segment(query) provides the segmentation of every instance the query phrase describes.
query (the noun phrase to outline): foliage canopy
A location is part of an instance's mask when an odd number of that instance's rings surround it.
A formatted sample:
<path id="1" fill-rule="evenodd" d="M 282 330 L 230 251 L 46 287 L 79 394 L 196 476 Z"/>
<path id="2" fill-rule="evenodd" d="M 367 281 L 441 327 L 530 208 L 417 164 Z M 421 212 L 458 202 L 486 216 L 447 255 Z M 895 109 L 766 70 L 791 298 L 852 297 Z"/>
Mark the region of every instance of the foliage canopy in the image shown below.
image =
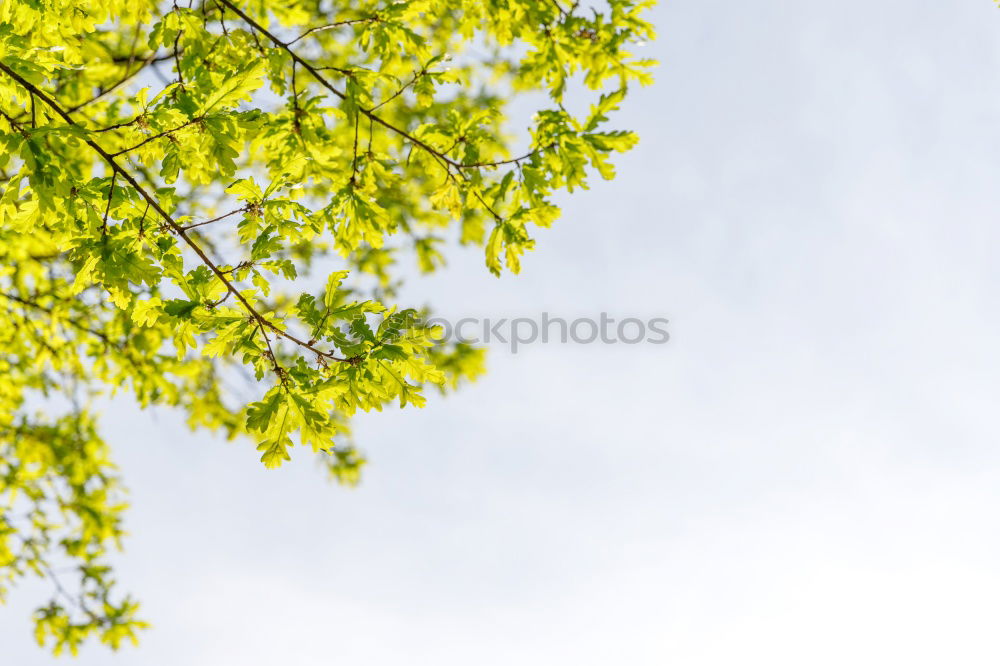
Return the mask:
<path id="1" fill-rule="evenodd" d="M 488 270 L 517 272 L 534 227 L 547 227 L 559 216 L 553 193 L 585 187 L 591 173 L 613 178 L 609 154 L 631 149 L 637 137 L 607 125 L 631 83 L 648 84 L 650 62 L 631 53 L 636 43 L 654 37 L 642 14 L 650 2 L 609 0 L 592 9 L 564 0 L 360 0 L 343 5 L 322 0 L 101 0 L 0 0 L 0 460 L 0 595 L 27 574 L 51 577 L 54 596 L 35 613 L 37 640 L 73 652 L 90 635 L 116 647 L 143 627 L 134 599 L 115 594 L 107 553 L 122 537 L 123 488 L 97 428 L 90 401 L 101 392 L 128 392 L 142 405 L 172 405 L 185 413 L 190 426 L 252 437 L 267 467 L 281 466 L 294 442 L 320 454 L 337 480 L 353 483 L 364 460 L 349 441 L 348 420 L 358 410 L 380 410 L 390 402 L 423 406 L 426 386 L 451 387 L 482 372 L 481 349 L 437 342 L 416 309 L 398 301 L 400 267 L 411 261 L 425 273 L 441 267 L 446 238 L 483 246 Z M 513 99 L 537 108 L 526 131 L 511 127 Z M 245 375 L 258 394 L 248 402 L 226 386 Z M 569 108 L 583 96 L 590 99 L 578 113 Z"/>

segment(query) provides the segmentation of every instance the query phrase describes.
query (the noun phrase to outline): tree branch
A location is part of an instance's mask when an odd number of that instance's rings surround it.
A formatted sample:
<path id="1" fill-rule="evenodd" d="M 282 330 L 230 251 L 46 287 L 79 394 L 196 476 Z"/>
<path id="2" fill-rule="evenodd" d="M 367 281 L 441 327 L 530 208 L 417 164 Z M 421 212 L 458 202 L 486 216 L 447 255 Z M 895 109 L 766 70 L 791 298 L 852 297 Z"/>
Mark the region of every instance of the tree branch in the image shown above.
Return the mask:
<path id="1" fill-rule="evenodd" d="M 88 137 L 83 140 L 141 196 L 177 235 L 185 242 L 243 306 L 253 320 L 271 329 L 281 336 L 311 351 L 321 357 L 340 362 L 347 362 L 347 360 L 321 350 L 281 329 L 257 311 L 195 241 L 188 234 L 184 227 L 178 224 L 153 196 L 137 182 L 135 178 L 116 161 L 114 157 L 92 139 Z M 0 61 L 0 70 L 30 92 L 36 95 L 59 115 L 68 125 L 79 126 L 61 107 L 42 91 Z"/>
<path id="2" fill-rule="evenodd" d="M 118 157 L 133 151 L 155 140 L 181 130 L 204 119 L 204 115 L 193 118 L 177 127 L 162 131 L 157 134 L 150 136 L 129 148 L 121 150 L 111 154 L 110 157 Z"/>
<path id="3" fill-rule="evenodd" d="M 183 227 L 184 231 L 213 223 L 229 217 L 236 214 L 246 211 L 248 207 L 244 206 L 212 219 L 188 225 Z"/>
<path id="4" fill-rule="evenodd" d="M 35 309 L 51 316 L 55 314 L 53 310 L 33 301 L 29 300 L 4 292 L 0 292 L 0 296 L 2 296 L 21 305 Z M 100 331 L 88 327 L 71 318 L 67 318 L 67 322 L 79 330 L 89 333 L 100 339 L 107 345 L 113 347 L 115 346 L 107 335 Z"/>
<path id="5" fill-rule="evenodd" d="M 347 95 L 332 84 L 319 72 L 318 68 L 305 60 L 289 47 L 292 42 L 286 43 L 279 39 L 260 24 L 249 16 L 229 0 L 218 0 L 224 5 L 249 24 L 255 31 L 259 32 L 288 53 L 291 58 L 305 69 L 324 87 L 340 99 L 346 101 Z M 509 161 L 490 163 L 464 164 L 452 159 L 445 154 L 403 129 L 398 127 L 374 113 L 373 110 L 358 106 L 358 110 L 365 116 L 421 148 L 449 167 L 460 169 L 494 166 L 510 163 Z M 527 156 L 517 159 L 522 160 L 539 151 L 537 150 Z"/>
<path id="6" fill-rule="evenodd" d="M 312 33 L 355 24 L 360 23 L 376 21 L 381 19 L 377 16 L 361 18 L 341 21 L 320 26 L 308 29 L 300 35 L 287 43 L 290 45 L 299 41 Z"/>

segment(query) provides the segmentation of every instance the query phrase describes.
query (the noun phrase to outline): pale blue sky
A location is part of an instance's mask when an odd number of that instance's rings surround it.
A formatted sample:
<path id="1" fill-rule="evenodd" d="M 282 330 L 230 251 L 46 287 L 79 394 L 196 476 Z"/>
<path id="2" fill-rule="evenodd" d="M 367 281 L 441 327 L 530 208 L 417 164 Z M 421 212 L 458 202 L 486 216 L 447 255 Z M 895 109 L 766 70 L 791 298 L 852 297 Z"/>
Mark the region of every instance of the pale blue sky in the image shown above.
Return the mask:
<path id="1" fill-rule="evenodd" d="M 189 434 L 169 410 L 146 415 L 122 406 L 104 416 L 105 428 L 132 489 L 131 530 L 119 574 L 155 625 L 140 647 L 111 656 L 90 648 L 77 663 L 89 665 L 536 664 L 802 665 L 995 664 L 1000 660 L 1000 497 L 998 295 L 997 157 L 1000 134 L 1000 12 L 990 0 L 672 1 L 655 10 L 660 40 L 645 48 L 662 62 L 655 87 L 635 91 L 618 124 L 641 133 L 639 148 L 621 160 L 618 179 L 566 200 L 564 219 L 542 235 L 521 276 L 494 280 L 475 251 L 451 258 L 450 270 L 410 286 L 408 293 L 450 315 L 514 316 L 539 313 L 667 316 L 673 340 L 667 346 L 534 346 L 515 356 L 496 346 L 488 377 L 422 411 L 391 412 L 358 419 L 357 437 L 371 459 L 364 485 L 352 492 L 327 484 L 305 454 L 278 472 L 263 470 L 251 445 Z M 2 662 L 28 666 L 53 662 L 31 642 L 28 614 L 41 588 L 24 587 L 0 613 Z"/>

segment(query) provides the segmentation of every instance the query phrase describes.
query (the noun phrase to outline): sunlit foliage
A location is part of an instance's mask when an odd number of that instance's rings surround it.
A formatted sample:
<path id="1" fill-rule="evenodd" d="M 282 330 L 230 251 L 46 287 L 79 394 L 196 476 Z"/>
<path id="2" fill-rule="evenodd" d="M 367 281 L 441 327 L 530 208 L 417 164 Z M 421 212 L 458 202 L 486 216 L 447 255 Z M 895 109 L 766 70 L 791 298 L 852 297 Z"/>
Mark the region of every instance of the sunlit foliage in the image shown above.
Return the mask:
<path id="1" fill-rule="evenodd" d="M 165 2 L 126 0 L 0 0 L 0 487 L 0 595 L 26 574 L 51 578 L 54 598 L 35 613 L 38 641 L 73 652 L 91 634 L 115 648 L 142 628 L 133 599 L 116 594 L 106 554 L 122 537 L 123 491 L 96 425 L 91 402 L 100 393 L 131 393 L 141 406 L 170 405 L 182 411 L 191 425 L 253 440 L 266 467 L 280 467 L 296 444 L 319 454 L 337 479 L 353 484 L 364 461 L 348 440 L 351 415 L 391 404 L 423 406 L 427 386 L 451 388 L 483 371 L 482 352 L 467 345 L 438 343 L 415 305 L 398 302 L 401 273 L 438 270 L 448 241 L 482 246 L 490 272 L 517 271 L 536 228 L 550 226 L 559 215 L 553 193 L 585 187 L 589 176 L 614 177 L 609 155 L 632 148 L 637 138 L 608 122 L 633 83 L 647 84 L 651 62 L 633 54 L 653 34 L 642 14 L 649 2 L 610 0 L 591 7 L 566 0 L 429 0 L 334 3 L 318 0 L 204 0 Z"/>

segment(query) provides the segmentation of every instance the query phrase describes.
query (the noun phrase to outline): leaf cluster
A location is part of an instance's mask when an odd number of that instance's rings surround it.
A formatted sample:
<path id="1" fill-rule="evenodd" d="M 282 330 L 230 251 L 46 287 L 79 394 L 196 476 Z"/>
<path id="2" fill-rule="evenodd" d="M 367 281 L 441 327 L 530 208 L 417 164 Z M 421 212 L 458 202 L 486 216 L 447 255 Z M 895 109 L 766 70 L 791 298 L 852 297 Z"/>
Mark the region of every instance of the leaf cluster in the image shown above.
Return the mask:
<path id="1" fill-rule="evenodd" d="M 191 426 L 253 439 L 264 466 L 277 467 L 289 460 L 296 445 L 318 454 L 336 480 L 355 484 L 365 460 L 351 443 L 349 424 L 356 412 L 426 404 L 428 389 L 448 390 L 483 373 L 483 350 L 436 340 L 425 309 L 399 301 L 401 278 L 411 266 L 424 273 L 441 269 L 449 243 L 479 246 L 491 273 L 518 272 L 537 231 L 558 219 L 557 193 L 585 188 L 593 175 L 614 178 L 611 156 L 634 147 L 636 135 L 610 125 L 630 86 L 649 84 L 652 62 L 632 52 L 654 32 L 643 16 L 650 2 L 609 0 L 592 9 L 562 0 L 360 0 L 347 5 L 319 0 L 196 0 L 186 3 L 145 0 L 14 0 L 0 3 L 0 486 L 0 566 L 5 586 L 30 573 L 52 577 L 57 593 L 36 617 L 39 640 L 72 652 L 91 634 L 115 647 L 144 626 L 131 599 L 115 600 L 106 555 L 121 537 L 122 491 L 94 421 L 93 398 L 122 391 L 144 405 L 168 405 L 183 411 Z M 542 100 L 527 127 L 517 127 L 509 108 L 516 99 Z M 78 576 L 73 591 L 65 590 L 50 563 L 66 559 Z M 35 406 L 54 399 L 67 405 L 64 415 L 39 415 Z"/>

